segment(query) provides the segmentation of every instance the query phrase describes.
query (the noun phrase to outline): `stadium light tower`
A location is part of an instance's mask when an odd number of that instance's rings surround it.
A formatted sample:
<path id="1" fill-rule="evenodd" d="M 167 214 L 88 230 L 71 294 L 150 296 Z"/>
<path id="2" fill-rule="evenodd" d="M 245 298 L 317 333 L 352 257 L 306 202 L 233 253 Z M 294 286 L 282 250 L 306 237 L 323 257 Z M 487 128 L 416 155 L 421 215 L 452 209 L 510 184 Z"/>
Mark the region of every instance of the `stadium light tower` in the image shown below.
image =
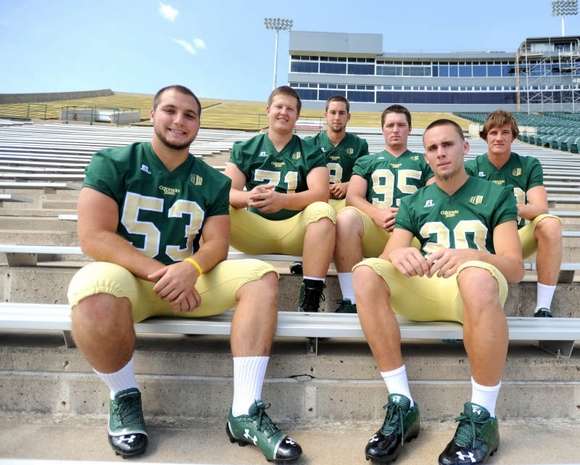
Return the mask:
<path id="1" fill-rule="evenodd" d="M 578 14 L 578 0 L 552 0 L 552 16 L 561 16 L 561 35 L 565 37 L 565 22 L 564 17 Z"/>
<path id="2" fill-rule="evenodd" d="M 272 88 L 274 89 L 276 87 L 277 79 L 277 69 L 278 47 L 278 39 L 280 31 L 290 31 L 293 25 L 293 19 L 279 18 L 264 18 L 264 24 L 266 29 L 275 30 L 275 42 L 274 59 L 273 82 Z"/>

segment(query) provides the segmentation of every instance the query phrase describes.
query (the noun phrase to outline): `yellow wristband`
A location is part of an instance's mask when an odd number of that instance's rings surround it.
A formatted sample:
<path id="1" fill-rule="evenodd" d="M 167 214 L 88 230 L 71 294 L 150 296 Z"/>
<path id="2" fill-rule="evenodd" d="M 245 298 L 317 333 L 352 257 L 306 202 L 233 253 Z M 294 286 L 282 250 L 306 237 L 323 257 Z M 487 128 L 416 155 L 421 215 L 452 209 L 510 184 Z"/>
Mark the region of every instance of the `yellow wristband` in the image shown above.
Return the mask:
<path id="1" fill-rule="evenodd" d="M 190 257 L 189 257 L 184 260 L 184 261 L 190 264 L 197 270 L 199 276 L 203 274 L 203 271 L 201 267 L 197 261 L 194 258 Z"/>

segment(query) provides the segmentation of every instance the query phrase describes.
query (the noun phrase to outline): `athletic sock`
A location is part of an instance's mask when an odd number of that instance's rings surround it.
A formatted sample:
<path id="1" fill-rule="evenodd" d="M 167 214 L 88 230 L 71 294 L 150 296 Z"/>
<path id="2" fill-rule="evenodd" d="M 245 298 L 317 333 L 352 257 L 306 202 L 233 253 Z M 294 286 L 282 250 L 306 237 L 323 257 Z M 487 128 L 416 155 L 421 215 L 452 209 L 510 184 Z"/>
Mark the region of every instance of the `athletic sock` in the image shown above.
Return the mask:
<path id="1" fill-rule="evenodd" d="M 232 416 L 238 416 L 248 414 L 250 406 L 257 400 L 261 400 L 262 388 L 267 367 L 269 360 L 269 356 L 250 356 L 246 357 L 233 357 L 234 371 L 234 392 L 232 406 Z"/>
<path id="2" fill-rule="evenodd" d="M 343 298 L 343 300 L 350 300 L 351 304 L 356 304 L 356 300 L 353 285 L 352 276 L 352 272 L 348 273 L 344 272 L 339 272 L 338 275 L 339 283 Z"/>
<path id="3" fill-rule="evenodd" d="M 481 406 L 487 409 L 491 417 L 495 417 L 495 410 L 497 398 L 501 387 L 501 382 L 495 386 L 486 386 L 478 384 L 472 376 L 471 380 L 472 386 L 472 393 L 471 402 Z"/>
<path id="4" fill-rule="evenodd" d="M 131 388 L 135 388 L 138 389 L 138 385 L 134 374 L 133 359 L 132 357 L 128 363 L 117 372 L 109 373 L 102 373 L 94 369 L 93 370 L 96 374 L 110 389 L 110 398 L 113 399 L 118 392 Z"/>
<path id="5" fill-rule="evenodd" d="M 303 279 L 306 284 L 308 284 L 307 281 L 313 281 L 325 283 L 325 278 L 323 277 L 317 277 L 307 276 L 303 276 Z"/>
<path id="6" fill-rule="evenodd" d="M 537 297 L 536 310 L 541 308 L 545 308 L 550 309 L 553 297 L 556 287 L 555 285 L 546 285 L 539 282 L 537 284 Z"/>
<path id="7" fill-rule="evenodd" d="M 404 364 L 402 366 L 394 370 L 389 371 L 380 373 L 383 378 L 387 387 L 389 394 L 400 394 L 405 396 L 410 399 L 411 403 L 411 408 L 414 404 L 414 402 L 411 395 L 407 377 L 406 368 Z"/>

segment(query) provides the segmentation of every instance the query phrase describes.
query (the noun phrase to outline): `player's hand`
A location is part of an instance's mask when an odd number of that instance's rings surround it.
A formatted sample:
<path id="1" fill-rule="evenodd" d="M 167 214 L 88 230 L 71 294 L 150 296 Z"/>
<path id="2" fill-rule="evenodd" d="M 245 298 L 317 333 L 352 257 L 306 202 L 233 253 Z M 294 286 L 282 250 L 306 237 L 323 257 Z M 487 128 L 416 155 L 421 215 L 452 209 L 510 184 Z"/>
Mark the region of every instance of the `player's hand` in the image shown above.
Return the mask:
<path id="1" fill-rule="evenodd" d="M 426 259 L 419 250 L 413 247 L 406 247 L 404 248 L 396 249 L 391 252 L 388 258 L 398 271 L 408 277 L 417 276 L 429 276 L 429 265 Z"/>
<path id="2" fill-rule="evenodd" d="M 337 199 L 339 200 L 345 198 L 348 186 L 348 183 L 343 183 L 339 182 L 339 183 L 330 184 L 329 186 L 329 190 L 330 196 L 332 199 Z"/>
<path id="3" fill-rule="evenodd" d="M 393 231 L 395 224 L 396 214 L 399 208 L 389 207 L 387 208 L 380 208 L 376 209 L 372 217 L 374 223 L 379 227 L 389 232 Z"/>
<path id="4" fill-rule="evenodd" d="M 478 251 L 471 249 L 457 249 L 441 248 L 427 256 L 427 261 L 429 265 L 429 276 L 437 275 L 439 277 L 448 278 L 457 272 L 458 267 L 464 263 L 471 260 L 476 260 L 479 258 Z"/>
<path id="5" fill-rule="evenodd" d="M 249 200 L 249 206 L 258 209 L 264 213 L 275 213 L 285 208 L 285 194 L 275 191 L 275 185 L 266 185 L 262 186 L 258 186 L 252 190 Z"/>
<path id="6" fill-rule="evenodd" d="M 148 276 L 148 279 L 155 282 L 153 289 L 162 299 L 170 303 L 173 310 L 177 312 L 191 312 L 201 304 L 201 297 L 195 288 L 195 284 L 197 280 L 198 276 L 197 270 L 188 263 L 184 262 L 181 262 L 166 266 Z"/>

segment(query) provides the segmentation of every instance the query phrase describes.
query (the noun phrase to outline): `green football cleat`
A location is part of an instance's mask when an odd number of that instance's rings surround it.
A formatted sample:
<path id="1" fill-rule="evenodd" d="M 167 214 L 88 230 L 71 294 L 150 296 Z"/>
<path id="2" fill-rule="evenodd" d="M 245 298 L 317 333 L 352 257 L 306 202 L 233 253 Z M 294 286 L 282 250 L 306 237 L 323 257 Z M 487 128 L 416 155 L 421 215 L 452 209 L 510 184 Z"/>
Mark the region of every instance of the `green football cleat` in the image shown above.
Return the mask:
<path id="1" fill-rule="evenodd" d="M 108 428 L 108 436 L 109 442 L 116 454 L 125 457 L 139 455 L 145 452 L 148 442 L 148 437 L 143 416 L 140 391 L 135 388 L 131 388 L 118 392 L 110 402 L 110 406 Z"/>
<path id="2" fill-rule="evenodd" d="M 342 299 L 344 300 L 340 300 L 339 305 L 335 311 L 335 313 L 357 314 L 357 309 L 356 304 L 354 304 L 348 299 Z"/>
<path id="3" fill-rule="evenodd" d="M 298 459 L 303 452 L 299 444 L 280 430 L 269 417 L 265 410 L 270 406 L 261 401 L 256 401 L 251 406 L 248 415 L 242 415 L 234 417 L 230 411 L 226 427 L 226 431 L 231 443 L 237 442 L 241 446 L 252 444 L 260 449 L 268 461 L 290 462 Z"/>
<path id="4" fill-rule="evenodd" d="M 420 431 L 420 415 L 418 407 L 416 403 L 411 407 L 409 398 L 399 394 L 391 394 L 388 398 L 388 402 L 384 407 L 386 410 L 386 416 L 382 426 L 369 440 L 365 449 L 365 453 L 366 459 L 377 463 L 386 464 L 396 460 L 405 442 L 409 442 L 417 437 Z"/>
<path id="5" fill-rule="evenodd" d="M 497 419 L 490 416 L 489 412 L 482 406 L 469 402 L 464 404 L 464 410 L 456 419 L 459 423 L 455 434 L 452 440 L 439 457 L 439 465 L 472 465 L 482 464 L 497 451 L 499 444 L 499 432 Z"/>

